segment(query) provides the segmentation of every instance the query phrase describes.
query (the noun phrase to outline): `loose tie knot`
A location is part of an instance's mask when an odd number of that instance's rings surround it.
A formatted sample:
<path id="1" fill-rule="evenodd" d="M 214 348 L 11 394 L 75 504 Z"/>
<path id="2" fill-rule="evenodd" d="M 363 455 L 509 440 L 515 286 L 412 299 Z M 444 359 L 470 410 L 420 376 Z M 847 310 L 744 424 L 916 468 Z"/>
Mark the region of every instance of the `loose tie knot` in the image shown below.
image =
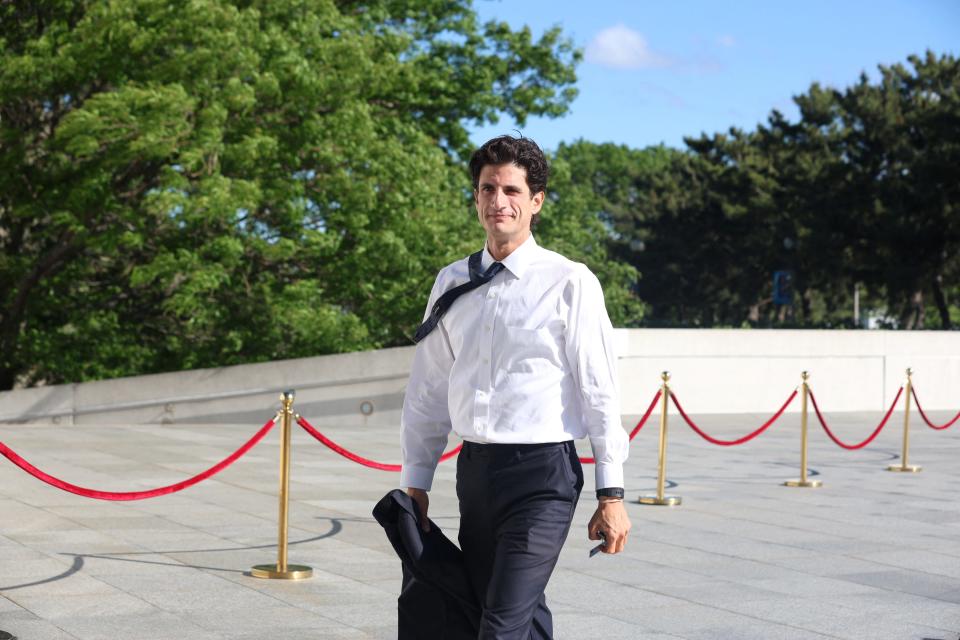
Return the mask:
<path id="1" fill-rule="evenodd" d="M 471 264 L 470 271 L 470 281 L 480 286 L 488 282 L 505 267 L 502 262 L 494 262 L 483 272 L 479 272 L 479 269 L 475 270 Z"/>
<path id="2" fill-rule="evenodd" d="M 451 288 L 442 294 L 433 305 L 429 317 L 418 327 L 413 338 L 414 343 L 418 343 L 426 337 L 438 324 L 441 319 L 460 295 L 486 284 L 505 267 L 501 262 L 493 262 L 485 271 L 481 271 L 482 251 L 471 255 L 468 261 L 468 270 L 470 281 Z"/>

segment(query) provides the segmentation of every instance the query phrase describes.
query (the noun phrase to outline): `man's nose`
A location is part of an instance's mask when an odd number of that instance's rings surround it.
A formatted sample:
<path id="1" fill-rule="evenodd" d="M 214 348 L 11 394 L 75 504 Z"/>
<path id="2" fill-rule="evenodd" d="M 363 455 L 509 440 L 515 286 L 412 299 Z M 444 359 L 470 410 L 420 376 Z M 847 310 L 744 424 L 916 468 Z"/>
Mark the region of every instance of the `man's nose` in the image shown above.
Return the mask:
<path id="1" fill-rule="evenodd" d="M 508 202 L 508 199 L 505 193 L 502 189 L 497 189 L 494 196 L 494 204 L 497 209 L 501 209 L 507 206 Z"/>

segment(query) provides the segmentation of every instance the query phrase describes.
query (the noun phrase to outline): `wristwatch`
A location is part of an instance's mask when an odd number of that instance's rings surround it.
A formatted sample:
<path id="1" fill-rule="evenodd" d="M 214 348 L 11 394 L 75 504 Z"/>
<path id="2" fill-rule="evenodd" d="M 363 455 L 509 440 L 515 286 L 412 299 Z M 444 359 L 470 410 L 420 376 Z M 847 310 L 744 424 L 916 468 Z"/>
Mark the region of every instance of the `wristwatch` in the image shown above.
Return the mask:
<path id="1" fill-rule="evenodd" d="M 596 490 L 596 495 L 598 499 L 603 497 L 624 498 L 624 489 L 621 487 L 609 487 Z"/>

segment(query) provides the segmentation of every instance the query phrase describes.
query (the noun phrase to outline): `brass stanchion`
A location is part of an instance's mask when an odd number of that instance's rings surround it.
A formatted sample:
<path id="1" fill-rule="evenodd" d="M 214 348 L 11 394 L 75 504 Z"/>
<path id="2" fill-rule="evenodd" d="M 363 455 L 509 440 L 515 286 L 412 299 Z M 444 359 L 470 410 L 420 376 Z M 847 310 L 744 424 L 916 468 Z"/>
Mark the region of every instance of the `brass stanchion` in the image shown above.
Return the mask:
<path id="1" fill-rule="evenodd" d="M 808 400 L 809 390 L 807 381 L 809 377 L 808 371 L 802 371 L 802 378 L 801 432 L 801 476 L 799 480 L 789 480 L 784 482 L 784 486 L 814 488 L 822 486 L 822 482 L 817 480 L 809 480 L 807 476 L 808 472 L 807 461 L 808 427 Z"/>
<path id="2" fill-rule="evenodd" d="M 281 414 L 281 451 L 280 474 L 279 509 L 278 559 L 276 564 L 258 565 L 251 568 L 251 576 L 261 578 L 299 580 L 312 577 L 312 568 L 304 565 L 289 565 L 287 561 L 289 489 L 290 463 L 290 447 L 291 427 L 293 412 L 294 390 L 288 390 L 281 394 L 282 409 Z"/>
<path id="3" fill-rule="evenodd" d="M 901 464 L 888 466 L 887 470 L 897 472 L 906 472 L 915 473 L 921 471 L 922 467 L 908 464 L 909 434 L 909 426 L 910 404 L 912 392 L 912 369 L 906 369 L 907 380 L 905 392 L 905 402 L 904 425 Z"/>
<path id="4" fill-rule="evenodd" d="M 663 371 L 662 376 L 660 419 L 659 448 L 658 477 L 657 491 L 656 495 L 649 495 L 641 496 L 638 500 L 639 504 L 650 505 L 673 506 L 681 505 L 682 499 L 678 496 L 664 496 L 667 435 L 667 410 L 670 391 L 668 384 L 669 372 Z"/>

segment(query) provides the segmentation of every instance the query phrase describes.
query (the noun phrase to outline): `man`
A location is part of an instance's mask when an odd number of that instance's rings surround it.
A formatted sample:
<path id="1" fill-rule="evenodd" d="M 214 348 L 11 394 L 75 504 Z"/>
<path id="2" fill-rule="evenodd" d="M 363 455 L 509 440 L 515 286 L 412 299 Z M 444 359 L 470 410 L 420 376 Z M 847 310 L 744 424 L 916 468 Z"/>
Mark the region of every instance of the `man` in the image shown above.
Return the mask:
<path id="1" fill-rule="evenodd" d="M 465 441 L 457 463 L 457 489 L 461 518 L 459 538 L 470 582 L 482 607 L 480 638 L 552 638 L 552 619 L 543 594 L 572 520 L 584 477 L 572 440 L 589 436 L 596 460 L 597 508 L 588 526 L 589 539 L 606 538 L 605 553 L 621 552 L 631 525 L 623 504 L 623 466 L 630 443 L 621 425 L 612 331 L 599 281 L 586 267 L 538 246 L 531 232 L 544 203 L 549 166 L 541 150 L 532 140 L 502 136 L 486 142 L 470 160 L 477 216 L 487 235 L 484 250 L 441 269 L 431 293 L 424 324 L 417 330 L 418 345 L 402 411 L 402 486 L 418 505 L 425 528 L 433 475 L 451 428 Z"/>

